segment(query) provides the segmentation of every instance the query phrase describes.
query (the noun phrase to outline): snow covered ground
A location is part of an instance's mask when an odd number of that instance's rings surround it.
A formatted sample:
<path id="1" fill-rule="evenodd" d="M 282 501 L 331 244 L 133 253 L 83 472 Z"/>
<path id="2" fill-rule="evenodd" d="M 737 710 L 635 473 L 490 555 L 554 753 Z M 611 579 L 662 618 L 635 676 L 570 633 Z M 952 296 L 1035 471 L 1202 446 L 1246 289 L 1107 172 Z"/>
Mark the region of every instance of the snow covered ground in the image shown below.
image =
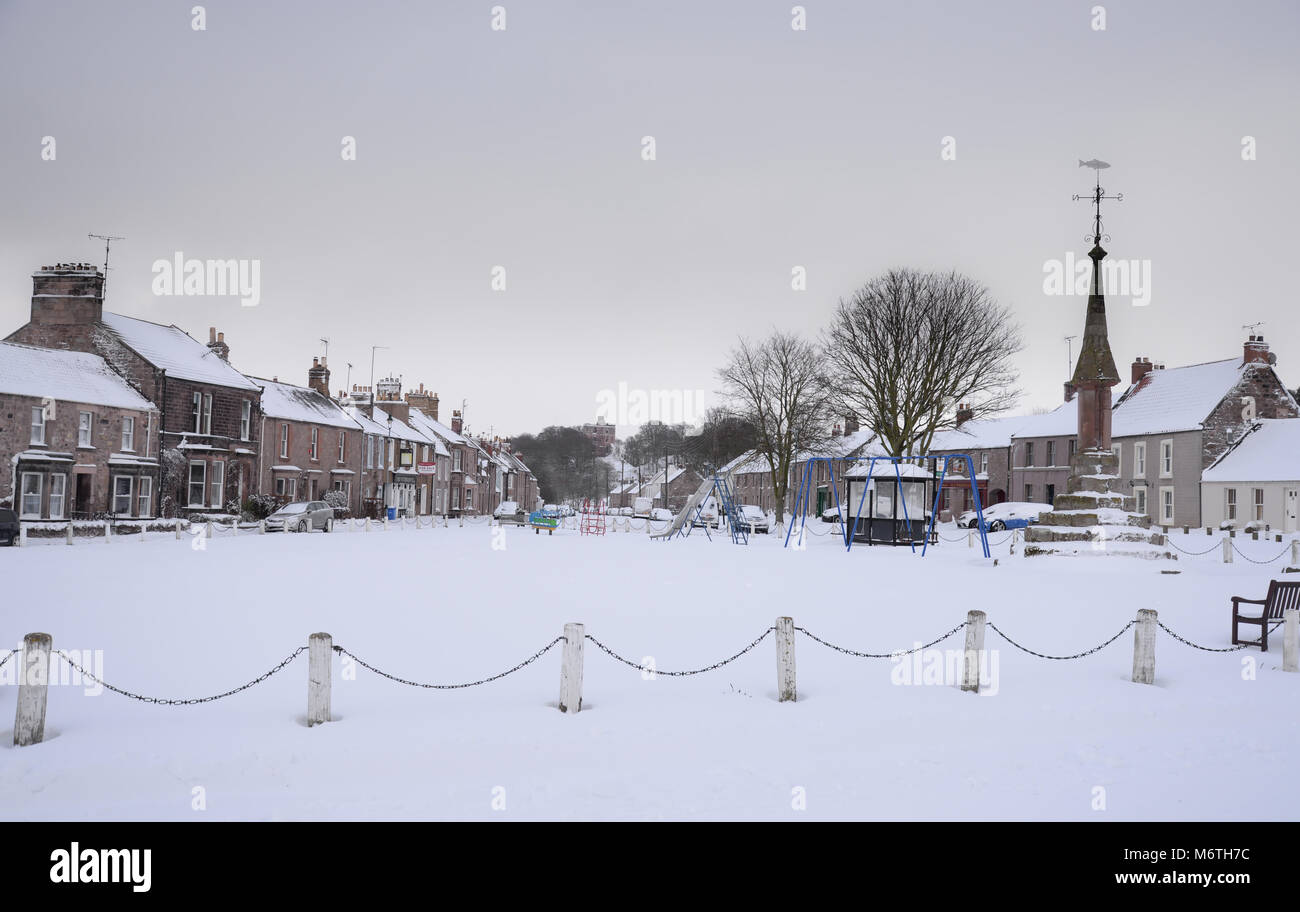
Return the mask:
<path id="1" fill-rule="evenodd" d="M 1281 672 L 1281 633 L 1270 653 L 1203 653 L 1159 634 L 1155 687 L 1131 684 L 1132 630 L 1098 654 L 1072 661 L 1048 661 L 1011 649 L 990 630 L 990 693 L 971 695 L 950 684 L 898 684 L 917 665 L 846 656 L 798 636 L 798 703 L 777 703 L 773 638 L 723 668 L 698 676 L 646 678 L 586 643 L 584 710 L 575 716 L 557 712 L 560 646 L 508 678 L 464 690 L 436 691 L 402 686 L 358 668 L 352 680 L 335 658 L 332 724 L 305 726 L 307 655 L 249 691 L 197 706 L 157 706 L 68 684 L 51 685 L 45 743 L 11 747 L 16 686 L 0 688 L 0 817 L 7 819 L 1297 819 L 1300 815 L 1295 711 L 1300 675 Z M 8 649 L 30 630 L 50 632 L 56 649 L 102 651 L 104 679 L 127 690 L 175 699 L 216 694 L 256 677 L 322 630 L 365 661 L 401 677 L 436 682 L 472 681 L 505 670 L 556 638 L 569 620 L 635 662 L 651 655 L 661 670 L 697 668 L 734 654 L 785 614 L 819 637 L 860 651 L 890 652 L 938 637 L 978 606 L 1006 633 L 1035 651 L 1070 655 L 1106 641 L 1146 606 L 1182 636 L 1214 648 L 1229 644 L 1229 595 L 1258 596 L 1289 561 L 1222 564 L 1219 551 L 1171 564 L 1127 559 L 1009 557 L 1007 543 L 996 547 L 997 567 L 961 542 L 944 542 L 923 558 L 905 548 L 857 547 L 847 556 L 831 534 L 814 537 L 805 551 L 782 551 L 779 536 L 756 536 L 747 548 L 701 534 L 666 544 L 623 532 L 598 538 L 506 528 L 503 540 L 479 526 L 301 535 L 218 535 L 199 551 L 165 533 L 139 540 L 56 542 L 0 551 L 0 570 L 8 581 L 0 619 L 0 642 Z M 1274 556 L 1286 545 L 1237 538 L 1240 549 L 1258 560 Z M 1203 533 L 1174 539 L 1193 552 L 1214 544 Z M 960 632 L 936 648 L 960 650 Z"/>

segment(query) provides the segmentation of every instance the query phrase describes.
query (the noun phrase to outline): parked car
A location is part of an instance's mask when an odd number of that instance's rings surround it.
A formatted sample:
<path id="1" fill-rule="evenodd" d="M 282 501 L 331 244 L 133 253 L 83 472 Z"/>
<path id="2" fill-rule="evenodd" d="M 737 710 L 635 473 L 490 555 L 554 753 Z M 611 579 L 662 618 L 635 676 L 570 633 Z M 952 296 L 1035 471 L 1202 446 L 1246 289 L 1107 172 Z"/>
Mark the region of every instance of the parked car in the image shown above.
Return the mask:
<path id="1" fill-rule="evenodd" d="M 765 534 L 769 532 L 769 521 L 766 513 L 757 505 L 740 505 L 739 509 L 742 521 L 746 524 L 746 531 L 752 531 Z"/>
<path id="2" fill-rule="evenodd" d="M 651 509 L 649 515 L 650 520 L 656 522 L 670 522 L 674 519 L 674 514 L 666 508 L 657 507 Z"/>
<path id="3" fill-rule="evenodd" d="M 650 498 L 646 497 L 638 497 L 634 499 L 633 510 L 633 516 L 639 518 L 644 518 L 649 515 L 652 507 L 652 502 Z"/>
<path id="4" fill-rule="evenodd" d="M 9 509 L 0 509 L 0 542 L 8 546 L 12 546 L 18 538 L 20 533 L 20 527 L 18 518 L 15 512 Z"/>
<path id="5" fill-rule="evenodd" d="M 500 503 L 493 513 L 494 517 L 498 520 L 508 522 L 523 523 L 526 517 L 524 512 L 517 502 L 507 500 Z"/>
<path id="6" fill-rule="evenodd" d="M 306 532 L 318 529 L 328 532 L 332 530 L 333 520 L 333 509 L 323 501 L 310 501 L 308 502 L 293 502 L 286 504 L 268 516 L 266 520 L 266 531 L 285 531 Z"/>
<path id="7" fill-rule="evenodd" d="M 719 523 L 718 512 L 718 505 L 713 497 L 707 497 L 697 513 L 691 519 L 692 527 L 708 527 L 717 528 Z"/>
<path id="8" fill-rule="evenodd" d="M 1016 528 L 1022 528 L 1031 524 L 1037 523 L 1040 515 L 1051 510 L 1051 506 L 1047 504 L 1026 502 L 1004 502 L 984 508 L 983 513 L 987 531 L 996 532 Z M 973 529 L 977 527 L 977 513 L 972 509 L 960 515 L 957 520 L 957 527 Z"/>

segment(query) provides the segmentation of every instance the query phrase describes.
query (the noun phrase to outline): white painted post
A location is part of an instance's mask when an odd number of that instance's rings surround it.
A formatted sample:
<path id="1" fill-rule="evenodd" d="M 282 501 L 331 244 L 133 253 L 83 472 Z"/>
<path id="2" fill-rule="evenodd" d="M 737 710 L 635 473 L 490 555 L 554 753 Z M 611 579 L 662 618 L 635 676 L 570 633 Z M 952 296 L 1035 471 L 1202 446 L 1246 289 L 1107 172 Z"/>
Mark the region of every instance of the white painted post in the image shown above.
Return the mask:
<path id="1" fill-rule="evenodd" d="M 1013 529 L 1012 534 L 1009 554 L 1015 554 L 1015 547 L 1017 542 L 1019 530 L 1017 529 Z"/>
<path id="2" fill-rule="evenodd" d="M 112 532 L 110 520 L 104 520 L 104 539 L 107 545 L 112 543 Z"/>
<path id="3" fill-rule="evenodd" d="M 561 676 L 559 706 L 560 711 L 572 714 L 581 711 L 582 696 L 584 625 L 576 622 L 566 624 L 564 628 L 565 641 L 562 652 Z"/>
<path id="4" fill-rule="evenodd" d="M 1139 609 L 1135 628 L 1135 632 L 1132 679 L 1134 683 L 1154 684 L 1155 676 L 1155 647 L 1158 612 L 1152 609 Z"/>
<path id="5" fill-rule="evenodd" d="M 464 524 L 464 515 L 463 513 L 458 516 L 458 526 L 463 528 Z"/>
<path id="6" fill-rule="evenodd" d="M 264 519 L 258 521 L 258 534 L 263 536 L 266 532 L 266 524 Z"/>
<path id="7" fill-rule="evenodd" d="M 1288 608 L 1284 613 L 1283 650 L 1284 657 L 1283 670 L 1290 672 L 1300 672 L 1300 609 L 1294 608 Z"/>
<path id="8" fill-rule="evenodd" d="M 367 516 L 365 520 L 364 529 L 367 533 L 371 531 L 371 525 L 370 518 Z"/>
<path id="9" fill-rule="evenodd" d="M 331 721 L 331 689 L 333 645 L 331 635 L 327 633 L 313 633 L 309 638 L 309 666 L 307 723 L 309 727 Z"/>
<path id="10" fill-rule="evenodd" d="M 69 521 L 66 528 L 66 544 L 70 546 L 74 544 L 74 530 L 72 522 Z"/>
<path id="11" fill-rule="evenodd" d="M 175 537 L 178 541 L 182 539 L 182 529 L 180 517 L 176 517 L 174 525 Z"/>
<path id="12" fill-rule="evenodd" d="M 965 637 L 963 676 L 961 687 L 962 691 L 978 693 L 980 684 L 980 661 L 984 646 L 986 622 L 986 612 L 979 610 L 968 611 Z"/>
<path id="13" fill-rule="evenodd" d="M 974 532 L 970 531 L 968 534 L 968 547 L 973 549 L 974 545 Z"/>
<path id="14" fill-rule="evenodd" d="M 27 526 L 20 524 L 19 534 L 17 542 L 20 547 L 26 546 L 27 542 Z"/>
<path id="15" fill-rule="evenodd" d="M 793 619 L 789 617 L 778 617 L 775 624 L 777 673 L 778 677 L 778 702 L 792 702 L 797 700 L 794 627 Z"/>
<path id="16" fill-rule="evenodd" d="M 1233 562 L 1232 545 L 1230 538 L 1225 538 L 1222 543 L 1223 561 L 1225 564 L 1229 564 Z"/>
<path id="17" fill-rule="evenodd" d="M 25 746 L 42 742 L 44 733 L 52 636 L 44 633 L 31 633 L 25 636 L 22 651 L 14 658 L 20 661 L 18 668 L 19 687 L 14 728 L 14 746 Z"/>
<path id="18" fill-rule="evenodd" d="M 1291 564 L 1292 568 L 1300 569 L 1300 537 L 1299 537 L 1291 541 Z"/>
<path id="19" fill-rule="evenodd" d="M 143 544 L 146 540 L 146 528 L 147 524 L 142 518 L 141 523 L 141 527 L 139 539 Z"/>
<path id="20" fill-rule="evenodd" d="M 204 538 L 209 539 L 213 538 L 213 529 L 214 523 L 210 521 L 205 523 L 204 534 Z"/>

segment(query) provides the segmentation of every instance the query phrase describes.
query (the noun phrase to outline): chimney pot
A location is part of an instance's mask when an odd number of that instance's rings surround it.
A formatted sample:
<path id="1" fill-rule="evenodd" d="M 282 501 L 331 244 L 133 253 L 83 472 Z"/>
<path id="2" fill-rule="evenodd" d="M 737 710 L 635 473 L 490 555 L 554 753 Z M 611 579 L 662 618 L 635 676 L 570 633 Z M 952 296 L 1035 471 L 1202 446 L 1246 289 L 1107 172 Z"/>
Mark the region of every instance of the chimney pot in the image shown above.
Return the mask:
<path id="1" fill-rule="evenodd" d="M 209 338 L 209 344 L 216 342 L 216 332 L 215 327 L 210 327 Z"/>
<path id="2" fill-rule="evenodd" d="M 1154 368 L 1149 358 L 1141 357 L 1136 358 L 1131 367 L 1131 383 L 1136 384 L 1140 382 L 1144 376 Z"/>

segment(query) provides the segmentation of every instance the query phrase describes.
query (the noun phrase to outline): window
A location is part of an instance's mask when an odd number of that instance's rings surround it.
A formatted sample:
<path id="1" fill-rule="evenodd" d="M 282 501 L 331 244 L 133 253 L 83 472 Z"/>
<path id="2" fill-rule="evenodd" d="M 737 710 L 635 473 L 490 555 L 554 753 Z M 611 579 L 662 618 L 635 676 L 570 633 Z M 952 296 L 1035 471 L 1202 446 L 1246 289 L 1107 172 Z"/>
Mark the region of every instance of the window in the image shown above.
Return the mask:
<path id="1" fill-rule="evenodd" d="M 1233 488 L 1227 488 L 1225 491 L 1225 520 L 1235 520 L 1237 517 L 1237 491 Z"/>
<path id="2" fill-rule="evenodd" d="M 45 441 L 45 411 L 43 407 L 36 406 L 31 408 L 31 426 L 30 443 L 34 445 L 44 445 Z"/>
<path id="3" fill-rule="evenodd" d="M 130 515 L 133 499 L 133 476 L 119 475 L 113 477 L 113 493 L 112 512 L 117 515 Z"/>
<path id="4" fill-rule="evenodd" d="M 241 408 L 241 419 L 240 430 L 241 440 L 247 441 L 250 440 L 251 428 L 251 402 L 247 400 L 243 400 Z"/>
<path id="5" fill-rule="evenodd" d="M 206 463 L 199 461 L 190 462 L 189 471 L 188 498 L 188 507 L 204 507 L 204 498 L 206 491 Z"/>
<path id="6" fill-rule="evenodd" d="M 91 412 L 84 411 L 79 413 L 78 438 L 78 446 L 84 448 L 90 448 L 92 445 L 92 421 L 93 417 Z"/>
<path id="7" fill-rule="evenodd" d="M 461 461 L 462 455 L 460 449 L 453 450 L 453 459 L 452 472 L 461 472 Z"/>
<path id="8" fill-rule="evenodd" d="M 212 394 L 205 394 L 203 401 L 203 423 L 202 434 L 211 435 L 212 401 Z"/>
<path id="9" fill-rule="evenodd" d="M 289 425 L 285 423 L 281 426 L 280 449 L 280 458 L 288 458 L 289 440 Z"/>
<path id="10" fill-rule="evenodd" d="M 979 471 L 983 474 L 987 474 L 988 468 L 988 453 L 981 453 L 980 458 L 980 466 Z"/>
<path id="11" fill-rule="evenodd" d="M 1054 503 L 1055 493 L 1055 484 L 1047 484 L 1045 491 L 1045 502 L 1050 505 Z"/>
<path id="12" fill-rule="evenodd" d="M 193 432 L 197 434 L 201 433 L 202 417 L 202 395 L 198 392 L 192 393 L 192 404 Z"/>
<path id="13" fill-rule="evenodd" d="M 1264 520 L 1264 489 L 1260 488 L 1255 488 L 1253 502 L 1254 506 L 1253 519 L 1259 521 Z"/>
<path id="14" fill-rule="evenodd" d="M 465 493 L 465 507 L 468 511 L 473 508 L 473 489 L 467 489 Z"/>
<path id="15" fill-rule="evenodd" d="M 1070 438 L 1069 441 L 1068 451 L 1070 459 L 1073 460 L 1073 458 L 1076 454 L 1077 450 L 1077 438 Z"/>
<path id="16" fill-rule="evenodd" d="M 1135 504 L 1135 509 L 1138 514 L 1148 514 L 1147 501 L 1147 490 L 1145 486 L 1137 486 L 1134 488 Z"/>
<path id="17" fill-rule="evenodd" d="M 372 435 L 365 435 L 366 445 L 366 468 L 373 468 L 373 447 L 374 439 Z"/>
<path id="18" fill-rule="evenodd" d="M 60 474 L 50 475 L 49 515 L 51 519 L 62 519 L 64 514 L 66 483 L 66 475 Z"/>
<path id="19" fill-rule="evenodd" d="M 152 513 L 152 478 L 146 477 L 141 477 L 139 481 L 137 497 L 137 515 L 141 517 L 149 517 Z"/>
<path id="20" fill-rule="evenodd" d="M 390 438 L 388 441 L 387 466 L 390 470 L 394 468 L 395 450 L 396 441 Z"/>
<path id="21" fill-rule="evenodd" d="M 346 433 L 340 429 L 338 441 L 338 463 L 342 465 L 345 461 L 345 449 Z"/>
<path id="22" fill-rule="evenodd" d="M 1055 457 L 1055 441 L 1049 440 L 1046 444 L 1046 465 L 1051 466 L 1056 466 Z"/>
<path id="23" fill-rule="evenodd" d="M 125 452 L 132 452 L 134 449 L 134 418 L 125 416 L 122 420 L 122 438 L 121 449 Z"/>
<path id="24" fill-rule="evenodd" d="M 311 461 L 319 461 L 318 456 L 318 447 L 319 429 L 314 426 L 311 430 L 310 457 Z"/>
<path id="25" fill-rule="evenodd" d="M 1024 445 L 1024 465 L 1031 468 L 1034 464 L 1034 451 L 1033 442 L 1027 441 Z"/>
<path id="26" fill-rule="evenodd" d="M 21 483 L 21 517 L 26 518 L 41 518 L 43 476 L 36 473 L 23 473 Z"/>
<path id="27" fill-rule="evenodd" d="M 460 488 L 453 488 L 451 493 L 452 495 L 452 504 L 451 509 L 456 510 L 460 509 Z"/>
<path id="28" fill-rule="evenodd" d="M 1112 451 L 1116 459 L 1116 475 L 1118 476 L 1122 474 L 1120 468 L 1122 464 L 1122 444 L 1116 443 L 1112 447 Z"/>
<path id="29" fill-rule="evenodd" d="M 1146 476 L 1145 454 L 1146 448 L 1145 442 L 1134 443 L 1133 468 L 1134 477 L 1141 478 Z"/>
<path id="30" fill-rule="evenodd" d="M 213 471 L 211 505 L 215 508 L 220 509 L 223 507 L 225 470 L 225 462 L 216 460 L 213 464 Z"/>
<path id="31" fill-rule="evenodd" d="M 1171 477 L 1173 473 L 1173 443 L 1172 439 L 1162 440 L 1160 447 L 1161 449 L 1161 460 L 1160 471 L 1161 477 Z"/>
<path id="32" fill-rule="evenodd" d="M 1161 487 L 1160 491 L 1161 501 L 1161 524 L 1166 525 L 1174 525 L 1174 487 Z"/>
<path id="33" fill-rule="evenodd" d="M 150 452 L 151 442 L 152 420 L 153 414 L 151 411 L 146 417 L 146 434 L 144 451 L 146 455 Z"/>
<path id="34" fill-rule="evenodd" d="M 1033 502 L 1033 484 L 1025 484 L 1024 489 L 1024 502 Z"/>

